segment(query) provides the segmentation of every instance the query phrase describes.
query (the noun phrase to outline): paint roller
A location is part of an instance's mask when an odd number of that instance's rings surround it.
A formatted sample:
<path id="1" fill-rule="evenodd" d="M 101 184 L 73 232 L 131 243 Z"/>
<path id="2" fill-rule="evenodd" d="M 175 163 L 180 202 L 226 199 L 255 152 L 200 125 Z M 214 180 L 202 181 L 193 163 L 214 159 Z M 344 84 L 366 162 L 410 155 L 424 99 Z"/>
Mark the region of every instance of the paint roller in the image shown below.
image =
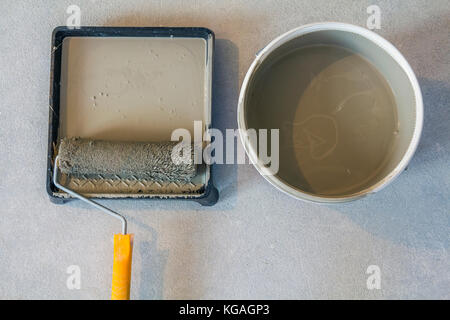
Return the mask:
<path id="1" fill-rule="evenodd" d="M 172 155 L 174 151 L 182 153 L 184 149 L 173 150 L 180 142 L 161 142 L 157 143 L 135 142 L 122 142 L 104 141 L 75 138 L 65 138 L 60 140 L 58 154 L 55 160 L 53 179 L 55 186 L 76 198 L 86 202 L 107 214 L 120 220 L 122 224 L 122 234 L 114 234 L 114 252 L 111 299 L 116 300 L 128 300 L 130 296 L 131 267 L 133 243 L 133 234 L 127 234 L 127 221 L 122 215 L 91 200 L 60 184 L 58 180 L 58 170 L 67 175 L 84 176 L 99 175 L 103 178 L 134 179 L 144 179 L 156 181 L 190 181 L 196 174 L 196 166 L 193 161 L 193 147 L 189 156 L 189 161 L 172 161 Z"/>

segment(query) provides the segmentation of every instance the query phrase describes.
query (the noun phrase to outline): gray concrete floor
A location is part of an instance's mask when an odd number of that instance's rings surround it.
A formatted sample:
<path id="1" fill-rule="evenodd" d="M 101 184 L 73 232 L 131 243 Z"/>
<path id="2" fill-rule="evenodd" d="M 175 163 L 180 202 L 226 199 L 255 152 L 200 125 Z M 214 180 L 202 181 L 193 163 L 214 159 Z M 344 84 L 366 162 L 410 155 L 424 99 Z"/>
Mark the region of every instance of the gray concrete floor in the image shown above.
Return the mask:
<path id="1" fill-rule="evenodd" d="M 217 166 L 215 180 L 222 197 L 217 206 L 205 208 L 191 202 L 143 201 L 110 201 L 105 203 L 129 217 L 129 230 L 135 233 L 132 291 L 133 299 L 300 298 L 450 298 L 450 138 L 450 44 L 450 6 L 447 0 L 421 1 L 333 1 L 325 0 L 303 1 L 236 1 L 147 1 L 23 1 L 1 0 L 0 9 L 0 298 L 62 299 L 109 298 L 112 258 L 112 235 L 120 229 L 116 221 L 80 202 L 59 206 L 50 203 L 45 190 L 50 50 L 50 38 L 53 27 L 66 24 L 66 8 L 73 3 L 81 7 L 81 25 L 118 26 L 205 26 L 216 32 L 216 47 L 214 117 L 215 127 L 236 128 L 236 107 L 240 84 L 256 52 L 277 35 L 303 24 L 320 21 L 342 21 L 366 27 L 366 7 L 376 3 L 381 9 L 382 26 L 378 33 L 388 39 L 404 54 L 417 74 L 424 95 L 425 117 L 423 136 L 416 154 L 408 169 L 392 184 L 378 194 L 353 203 L 334 206 L 315 205 L 294 200 L 271 187 L 252 166 Z M 69 290 L 66 285 L 67 267 L 75 264 L 81 269 L 81 290 Z M 381 290 L 368 290 L 366 286 L 368 265 L 379 265 L 381 272 Z"/>

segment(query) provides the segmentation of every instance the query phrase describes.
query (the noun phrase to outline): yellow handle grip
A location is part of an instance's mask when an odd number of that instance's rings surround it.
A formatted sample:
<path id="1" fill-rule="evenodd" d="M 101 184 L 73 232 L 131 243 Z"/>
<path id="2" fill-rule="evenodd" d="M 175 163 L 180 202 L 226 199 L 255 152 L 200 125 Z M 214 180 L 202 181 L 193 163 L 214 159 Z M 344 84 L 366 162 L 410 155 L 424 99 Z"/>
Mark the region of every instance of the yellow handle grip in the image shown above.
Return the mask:
<path id="1" fill-rule="evenodd" d="M 114 234 L 114 251 L 113 272 L 112 281 L 111 300 L 130 300 L 130 290 L 131 270 L 132 260 L 133 238 L 133 234 Z"/>

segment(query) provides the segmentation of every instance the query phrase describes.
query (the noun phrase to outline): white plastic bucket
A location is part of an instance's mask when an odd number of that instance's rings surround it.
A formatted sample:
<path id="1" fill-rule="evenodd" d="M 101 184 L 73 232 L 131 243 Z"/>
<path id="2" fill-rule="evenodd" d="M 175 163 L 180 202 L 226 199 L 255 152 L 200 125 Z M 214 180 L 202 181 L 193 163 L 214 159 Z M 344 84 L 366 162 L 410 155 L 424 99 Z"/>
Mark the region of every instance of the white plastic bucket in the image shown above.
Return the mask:
<path id="1" fill-rule="evenodd" d="M 271 42 L 257 54 L 245 77 L 241 88 L 238 106 L 238 124 L 242 143 L 251 161 L 264 178 L 277 188 L 295 198 L 315 202 L 341 202 L 353 200 L 378 191 L 389 184 L 406 168 L 416 149 L 421 135 L 423 119 L 423 105 L 421 91 L 417 80 L 409 64 L 400 52 L 386 40 L 375 33 L 364 28 L 344 23 L 327 22 L 306 25 L 292 30 L 278 37 Z M 392 154 L 383 168 L 372 181 L 358 189 L 350 192 L 336 195 L 321 194 L 304 188 L 296 183 L 288 182 L 277 174 L 270 175 L 258 157 L 256 144 L 248 140 L 243 132 L 250 129 L 247 114 L 251 108 L 256 108 L 252 100 L 252 87 L 258 75 L 258 71 L 276 55 L 282 55 L 285 51 L 316 44 L 327 44 L 345 48 L 360 55 L 371 63 L 381 73 L 391 88 L 395 98 L 399 128 L 399 136 Z M 275 105 L 273 109 L 265 112 L 277 112 Z"/>

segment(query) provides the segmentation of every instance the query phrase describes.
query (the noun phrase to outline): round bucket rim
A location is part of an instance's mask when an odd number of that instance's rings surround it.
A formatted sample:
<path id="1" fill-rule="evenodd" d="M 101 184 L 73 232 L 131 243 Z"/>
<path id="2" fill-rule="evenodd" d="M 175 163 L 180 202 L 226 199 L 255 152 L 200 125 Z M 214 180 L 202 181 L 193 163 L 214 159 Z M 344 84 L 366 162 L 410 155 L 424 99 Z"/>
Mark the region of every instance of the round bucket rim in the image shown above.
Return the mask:
<path id="1" fill-rule="evenodd" d="M 291 30 L 277 37 L 261 50 L 257 54 L 246 74 L 241 87 L 238 103 L 237 118 L 240 138 L 246 152 L 250 160 L 261 175 L 270 183 L 278 189 L 294 198 L 312 202 L 332 203 L 352 201 L 378 191 L 390 184 L 407 166 L 416 150 L 420 139 L 423 125 L 423 103 L 421 90 L 416 77 L 410 65 L 401 53 L 388 41 L 379 35 L 367 29 L 347 23 L 331 22 L 321 22 L 304 25 Z M 301 190 L 289 184 L 275 175 L 267 174 L 267 170 L 257 157 L 257 153 L 253 146 L 249 143 L 244 134 L 247 130 L 244 105 L 247 91 L 250 83 L 251 78 L 258 66 L 277 48 L 289 41 L 307 34 L 320 31 L 341 31 L 353 33 L 363 37 L 372 42 L 382 49 L 400 66 L 407 76 L 413 89 L 415 97 L 415 104 L 416 120 L 413 135 L 408 147 L 403 157 L 394 169 L 381 180 L 373 185 L 355 193 L 343 196 L 329 196 L 312 194 Z"/>

